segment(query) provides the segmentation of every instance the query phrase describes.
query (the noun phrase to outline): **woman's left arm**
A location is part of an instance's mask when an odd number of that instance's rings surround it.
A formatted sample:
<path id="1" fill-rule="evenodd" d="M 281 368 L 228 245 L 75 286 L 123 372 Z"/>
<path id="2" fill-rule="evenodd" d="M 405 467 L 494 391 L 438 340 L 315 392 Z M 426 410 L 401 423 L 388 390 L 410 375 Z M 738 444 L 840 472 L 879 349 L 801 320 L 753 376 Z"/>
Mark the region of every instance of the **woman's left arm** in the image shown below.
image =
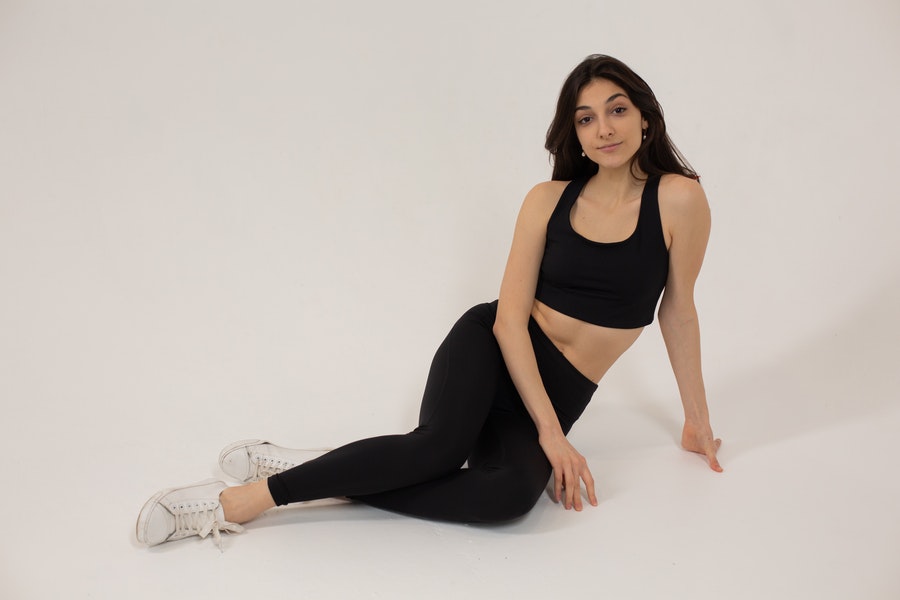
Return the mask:
<path id="1" fill-rule="evenodd" d="M 697 312 L 694 302 L 694 288 L 703 260 L 710 232 L 710 211 L 704 192 L 697 181 L 678 176 L 665 176 L 660 184 L 660 210 L 664 228 L 670 240 L 669 255 L 669 273 L 659 311 L 659 322 L 684 408 L 685 422 L 682 434 L 682 446 L 687 450 L 704 455 L 712 469 L 718 472 L 722 471 L 716 456 L 722 440 L 714 438 L 710 424 L 701 365 L 700 332 Z"/>

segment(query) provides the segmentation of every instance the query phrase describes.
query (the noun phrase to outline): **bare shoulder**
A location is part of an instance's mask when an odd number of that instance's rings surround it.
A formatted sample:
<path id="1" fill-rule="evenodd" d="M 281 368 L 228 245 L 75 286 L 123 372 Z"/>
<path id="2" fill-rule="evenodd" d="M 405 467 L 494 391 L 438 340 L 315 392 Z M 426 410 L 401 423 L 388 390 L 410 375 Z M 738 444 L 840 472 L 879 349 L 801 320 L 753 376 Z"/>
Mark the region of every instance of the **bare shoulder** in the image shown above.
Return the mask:
<path id="1" fill-rule="evenodd" d="M 524 217 L 546 221 L 556 206 L 569 181 L 545 181 L 536 185 L 529 191 L 524 200 L 520 214 Z"/>
<path id="2" fill-rule="evenodd" d="M 659 200 L 660 212 L 663 220 L 674 221 L 684 219 L 709 219 L 709 207 L 707 198 L 699 181 L 678 174 L 666 174 L 661 178 L 659 186 Z"/>
<path id="3" fill-rule="evenodd" d="M 526 201 L 541 203 L 551 203 L 556 204 L 566 187 L 571 182 L 565 181 L 559 181 L 551 180 L 539 183 L 530 190 L 526 197 Z"/>

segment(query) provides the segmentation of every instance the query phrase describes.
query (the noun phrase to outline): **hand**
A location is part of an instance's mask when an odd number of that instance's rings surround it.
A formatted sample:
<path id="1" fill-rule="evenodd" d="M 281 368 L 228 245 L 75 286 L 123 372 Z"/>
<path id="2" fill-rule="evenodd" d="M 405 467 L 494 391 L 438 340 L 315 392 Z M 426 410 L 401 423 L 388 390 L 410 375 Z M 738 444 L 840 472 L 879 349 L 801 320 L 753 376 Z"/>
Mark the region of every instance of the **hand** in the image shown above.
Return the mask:
<path id="1" fill-rule="evenodd" d="M 698 427 L 689 422 L 685 422 L 682 435 L 682 446 L 685 450 L 697 453 L 705 456 L 711 469 L 717 472 L 722 472 L 723 470 L 718 461 L 716 454 L 722 443 L 721 439 L 714 439 L 711 429 L 708 425 L 704 428 Z"/>
<path id="2" fill-rule="evenodd" d="M 582 511 L 581 482 L 583 480 L 590 504 L 594 506 L 598 504 L 594 488 L 594 482 L 585 458 L 577 452 L 561 432 L 549 435 L 543 435 L 539 437 L 539 442 L 553 469 L 554 481 L 554 498 L 557 503 L 561 501 L 561 493 L 565 491 L 564 505 L 567 510 L 574 506 L 576 511 Z"/>

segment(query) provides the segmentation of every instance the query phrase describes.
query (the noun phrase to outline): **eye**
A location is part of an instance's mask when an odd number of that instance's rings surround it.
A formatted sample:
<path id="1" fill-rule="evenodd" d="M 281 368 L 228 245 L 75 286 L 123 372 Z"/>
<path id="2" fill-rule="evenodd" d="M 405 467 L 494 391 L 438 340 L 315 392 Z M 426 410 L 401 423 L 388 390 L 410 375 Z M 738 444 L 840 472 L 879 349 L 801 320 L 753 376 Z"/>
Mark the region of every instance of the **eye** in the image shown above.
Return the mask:
<path id="1" fill-rule="evenodd" d="M 579 125 L 585 125 L 591 122 L 592 121 L 592 117 L 588 116 L 583 116 L 575 122 Z"/>
<path id="2" fill-rule="evenodd" d="M 623 106 L 617 106 L 619 107 L 615 107 L 612 111 L 613 114 L 622 114 L 626 112 L 627 108 Z"/>

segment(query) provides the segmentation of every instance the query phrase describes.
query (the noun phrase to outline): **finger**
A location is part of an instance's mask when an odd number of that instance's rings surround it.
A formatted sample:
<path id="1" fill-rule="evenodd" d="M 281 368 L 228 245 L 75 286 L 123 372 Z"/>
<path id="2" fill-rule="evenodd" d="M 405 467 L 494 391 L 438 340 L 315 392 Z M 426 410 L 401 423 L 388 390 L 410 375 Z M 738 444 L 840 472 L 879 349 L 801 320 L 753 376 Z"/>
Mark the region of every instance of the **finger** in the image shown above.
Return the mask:
<path id="1" fill-rule="evenodd" d="M 555 480 L 554 487 L 554 499 L 556 503 L 559 503 L 561 499 L 562 483 L 562 475 L 558 470 L 554 469 L 554 476 Z"/>
<path id="2" fill-rule="evenodd" d="M 595 492 L 595 488 L 594 481 L 590 472 L 586 467 L 584 475 L 583 473 L 583 478 L 589 502 L 593 506 L 597 506 L 598 504 L 597 498 Z"/>
<path id="3" fill-rule="evenodd" d="M 706 455 L 711 469 L 717 472 L 723 472 L 723 469 L 718 461 L 716 453 L 718 449 L 721 445 L 721 440 L 716 440 L 713 445 L 714 447 L 707 450 Z"/>
<path id="4" fill-rule="evenodd" d="M 577 483 L 576 489 L 574 490 L 573 497 L 573 506 L 576 511 L 582 511 L 583 507 L 582 503 L 580 479 L 579 480 L 576 476 L 575 480 Z"/>
<path id="5" fill-rule="evenodd" d="M 581 491 L 581 482 L 584 481 L 585 485 L 585 490 L 589 496 L 590 494 L 588 481 L 590 480 L 590 474 L 585 464 L 581 469 L 579 475 L 576 476 L 576 481 L 579 487 L 576 490 L 574 498 L 574 507 L 577 512 L 583 510 L 583 501 Z"/>
<path id="6" fill-rule="evenodd" d="M 566 496 L 566 508 L 569 509 L 576 505 L 576 510 L 581 510 L 577 508 L 580 504 L 580 484 L 579 480 L 572 471 L 569 471 L 565 480 Z"/>

